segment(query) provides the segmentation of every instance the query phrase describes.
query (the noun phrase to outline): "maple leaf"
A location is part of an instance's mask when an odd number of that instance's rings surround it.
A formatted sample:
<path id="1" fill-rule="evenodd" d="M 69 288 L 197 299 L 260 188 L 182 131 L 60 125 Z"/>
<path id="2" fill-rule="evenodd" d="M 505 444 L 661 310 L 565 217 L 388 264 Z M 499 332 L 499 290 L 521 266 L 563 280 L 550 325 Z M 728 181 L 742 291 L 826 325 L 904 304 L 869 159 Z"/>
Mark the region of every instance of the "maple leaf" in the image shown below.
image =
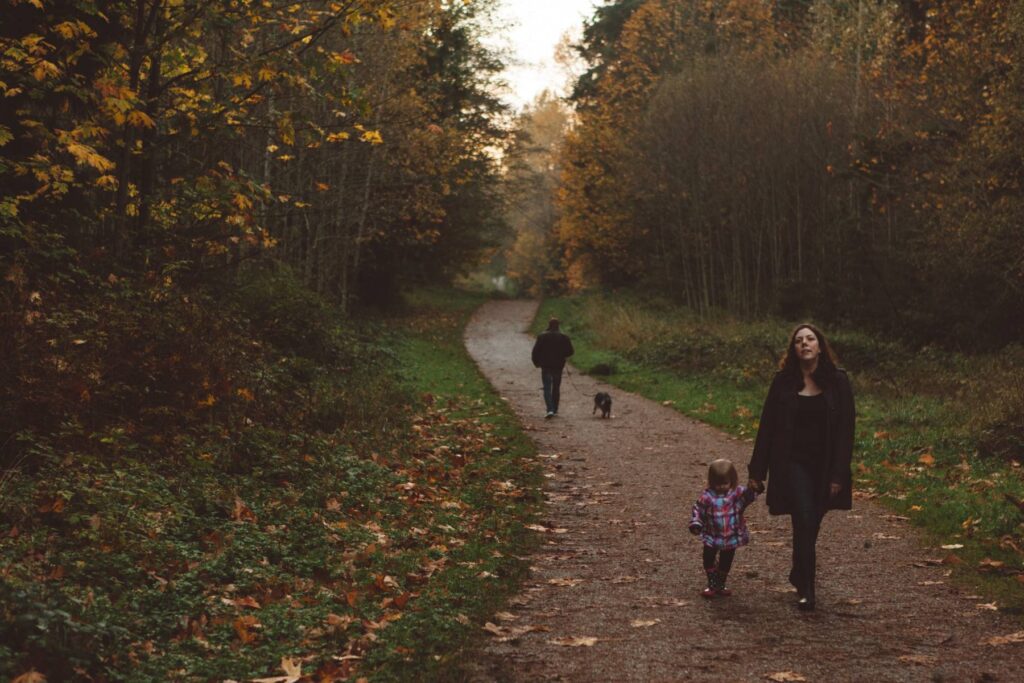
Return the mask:
<path id="1" fill-rule="evenodd" d="M 259 635 L 252 631 L 262 627 L 257 617 L 253 615 L 245 615 L 235 619 L 232 626 L 242 643 L 247 644 L 254 642 Z"/>
<path id="2" fill-rule="evenodd" d="M 240 497 L 236 496 L 234 503 L 232 518 L 235 521 L 245 521 L 256 522 L 257 518 L 250 508 L 247 507 Z"/>
<path id="3" fill-rule="evenodd" d="M 289 657 L 282 657 L 280 664 L 281 669 L 286 675 L 282 676 L 253 679 L 253 683 L 295 683 L 302 678 L 301 663 L 297 662 Z"/>

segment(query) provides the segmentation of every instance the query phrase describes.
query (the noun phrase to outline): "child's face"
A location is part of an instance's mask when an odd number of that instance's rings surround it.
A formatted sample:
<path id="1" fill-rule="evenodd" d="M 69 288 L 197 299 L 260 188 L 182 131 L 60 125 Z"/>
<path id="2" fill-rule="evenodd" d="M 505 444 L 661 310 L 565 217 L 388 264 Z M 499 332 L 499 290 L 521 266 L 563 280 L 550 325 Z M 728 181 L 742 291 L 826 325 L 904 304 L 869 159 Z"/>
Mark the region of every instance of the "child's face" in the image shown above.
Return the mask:
<path id="1" fill-rule="evenodd" d="M 730 488 L 730 483 L 727 482 L 716 484 L 713 488 L 714 491 L 719 494 L 725 494 L 729 492 L 731 487 Z"/>

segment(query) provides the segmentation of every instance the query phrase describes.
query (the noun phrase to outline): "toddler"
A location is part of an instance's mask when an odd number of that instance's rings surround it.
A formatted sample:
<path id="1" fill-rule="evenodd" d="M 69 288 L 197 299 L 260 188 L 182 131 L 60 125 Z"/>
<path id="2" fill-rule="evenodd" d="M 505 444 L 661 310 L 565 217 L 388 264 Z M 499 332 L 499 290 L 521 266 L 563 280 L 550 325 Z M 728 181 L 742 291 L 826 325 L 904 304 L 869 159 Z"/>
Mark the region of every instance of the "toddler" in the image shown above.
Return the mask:
<path id="1" fill-rule="evenodd" d="M 738 485 L 738 476 L 734 465 L 727 459 L 718 459 L 709 464 L 707 487 L 701 494 L 693 506 L 689 529 L 692 534 L 700 536 L 703 544 L 703 566 L 707 575 L 707 587 L 700 593 L 705 597 L 727 596 L 732 593 L 726 586 L 726 580 L 732 564 L 736 548 L 749 543 L 749 534 L 743 515 L 745 508 L 754 501 L 759 491 Z"/>

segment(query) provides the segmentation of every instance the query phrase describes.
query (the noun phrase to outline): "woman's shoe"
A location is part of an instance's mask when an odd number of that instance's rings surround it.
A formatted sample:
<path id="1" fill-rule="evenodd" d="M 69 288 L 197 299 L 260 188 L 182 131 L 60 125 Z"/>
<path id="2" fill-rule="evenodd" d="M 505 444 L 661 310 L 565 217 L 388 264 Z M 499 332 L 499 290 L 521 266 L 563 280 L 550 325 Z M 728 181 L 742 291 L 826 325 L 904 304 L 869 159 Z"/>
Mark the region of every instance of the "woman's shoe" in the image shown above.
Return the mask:
<path id="1" fill-rule="evenodd" d="M 797 605 L 798 609 L 802 611 L 807 611 L 807 612 L 815 610 L 815 602 L 812 598 L 802 597 L 798 600 Z"/>

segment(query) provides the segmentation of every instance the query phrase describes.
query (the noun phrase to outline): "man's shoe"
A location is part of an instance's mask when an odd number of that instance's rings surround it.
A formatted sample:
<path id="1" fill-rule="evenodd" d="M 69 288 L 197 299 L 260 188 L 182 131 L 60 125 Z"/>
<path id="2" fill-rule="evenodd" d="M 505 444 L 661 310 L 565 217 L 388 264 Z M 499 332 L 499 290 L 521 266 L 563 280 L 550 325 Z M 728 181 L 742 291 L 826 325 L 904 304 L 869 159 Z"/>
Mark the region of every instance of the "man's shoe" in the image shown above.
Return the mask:
<path id="1" fill-rule="evenodd" d="M 549 419 L 555 416 L 555 413 L 552 411 L 548 411 L 545 416 L 545 419 Z"/>

